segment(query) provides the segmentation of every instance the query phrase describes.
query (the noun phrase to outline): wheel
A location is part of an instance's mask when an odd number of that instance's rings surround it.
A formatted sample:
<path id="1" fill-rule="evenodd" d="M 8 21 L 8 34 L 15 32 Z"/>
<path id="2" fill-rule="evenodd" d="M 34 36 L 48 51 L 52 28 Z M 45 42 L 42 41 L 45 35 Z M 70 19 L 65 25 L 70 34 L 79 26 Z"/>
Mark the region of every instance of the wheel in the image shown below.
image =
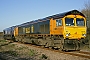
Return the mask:
<path id="1" fill-rule="evenodd" d="M 49 49 L 52 49 L 52 47 L 49 47 Z"/>
<path id="2" fill-rule="evenodd" d="M 57 49 L 60 51 L 62 51 L 62 48 Z"/>
<path id="3" fill-rule="evenodd" d="M 41 47 L 44 48 L 46 46 L 42 45 Z"/>

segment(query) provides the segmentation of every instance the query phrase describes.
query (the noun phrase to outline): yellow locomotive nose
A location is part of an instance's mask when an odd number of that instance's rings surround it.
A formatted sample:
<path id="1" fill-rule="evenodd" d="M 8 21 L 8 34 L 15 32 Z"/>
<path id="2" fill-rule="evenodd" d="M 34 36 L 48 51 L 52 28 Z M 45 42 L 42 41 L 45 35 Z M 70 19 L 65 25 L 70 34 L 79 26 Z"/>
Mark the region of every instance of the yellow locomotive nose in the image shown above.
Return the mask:
<path id="1" fill-rule="evenodd" d="M 85 38 L 86 37 L 85 30 L 84 32 L 85 28 L 81 27 L 66 27 L 65 30 L 66 28 L 65 35 L 64 35 L 66 40 L 66 38 L 71 39 L 78 39 Z M 83 31 L 83 32 L 82 33 L 82 31 Z"/>

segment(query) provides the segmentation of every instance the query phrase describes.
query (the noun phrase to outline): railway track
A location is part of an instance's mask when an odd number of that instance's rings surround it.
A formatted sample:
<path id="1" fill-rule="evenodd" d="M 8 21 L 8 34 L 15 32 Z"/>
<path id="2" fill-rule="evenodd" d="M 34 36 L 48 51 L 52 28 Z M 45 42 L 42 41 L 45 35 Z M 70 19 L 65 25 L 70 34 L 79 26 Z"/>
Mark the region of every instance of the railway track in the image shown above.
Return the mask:
<path id="1" fill-rule="evenodd" d="M 65 54 L 69 54 L 69 55 L 81 57 L 90 59 L 90 52 L 80 51 L 74 51 L 66 52 L 57 50 L 46 48 L 43 47 L 30 44 L 25 44 L 23 45 L 29 46 L 33 46 L 34 47 L 43 49 L 52 51 Z M 14 43 L 22 44 L 24 43 L 16 42 Z"/>
<path id="2" fill-rule="evenodd" d="M 57 50 L 51 50 L 53 51 L 65 54 L 67 54 L 80 57 L 86 58 L 90 59 L 90 52 L 80 51 L 75 51 L 65 52 Z"/>
<path id="3" fill-rule="evenodd" d="M 78 52 L 76 51 L 74 52 L 65 52 L 63 53 L 68 54 L 76 56 L 82 57 L 90 59 L 90 53 L 89 52 L 79 51 Z"/>

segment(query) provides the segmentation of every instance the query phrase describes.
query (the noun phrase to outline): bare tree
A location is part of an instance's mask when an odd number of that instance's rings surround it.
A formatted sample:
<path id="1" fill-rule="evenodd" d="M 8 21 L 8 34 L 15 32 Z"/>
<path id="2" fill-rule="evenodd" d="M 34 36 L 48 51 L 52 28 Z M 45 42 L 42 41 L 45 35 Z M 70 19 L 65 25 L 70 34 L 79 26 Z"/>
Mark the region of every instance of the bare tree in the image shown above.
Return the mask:
<path id="1" fill-rule="evenodd" d="M 87 31 L 88 35 L 87 33 L 87 38 L 89 42 L 89 49 L 90 47 L 90 0 L 89 0 L 85 2 L 84 7 L 84 8 L 80 11 L 85 14 L 87 19 Z"/>
<path id="2" fill-rule="evenodd" d="M 81 11 L 83 13 L 84 13 L 87 19 L 87 26 L 90 30 L 90 0 L 89 0 L 85 2 L 84 7 Z"/>

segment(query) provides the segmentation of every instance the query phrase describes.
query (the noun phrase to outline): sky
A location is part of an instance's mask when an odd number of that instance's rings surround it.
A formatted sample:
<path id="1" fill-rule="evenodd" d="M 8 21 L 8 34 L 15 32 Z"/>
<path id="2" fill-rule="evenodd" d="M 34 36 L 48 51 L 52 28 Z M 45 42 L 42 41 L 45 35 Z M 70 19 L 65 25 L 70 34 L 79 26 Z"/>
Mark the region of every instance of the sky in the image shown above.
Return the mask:
<path id="1" fill-rule="evenodd" d="M 13 26 L 21 24 L 27 22 L 34 20 L 40 19 L 45 17 L 59 13 L 65 12 L 68 11 L 75 9 L 80 10 L 84 8 L 84 5 L 87 0 L 0 0 L 0 32 L 4 31 L 3 30 L 3 29 Z"/>

